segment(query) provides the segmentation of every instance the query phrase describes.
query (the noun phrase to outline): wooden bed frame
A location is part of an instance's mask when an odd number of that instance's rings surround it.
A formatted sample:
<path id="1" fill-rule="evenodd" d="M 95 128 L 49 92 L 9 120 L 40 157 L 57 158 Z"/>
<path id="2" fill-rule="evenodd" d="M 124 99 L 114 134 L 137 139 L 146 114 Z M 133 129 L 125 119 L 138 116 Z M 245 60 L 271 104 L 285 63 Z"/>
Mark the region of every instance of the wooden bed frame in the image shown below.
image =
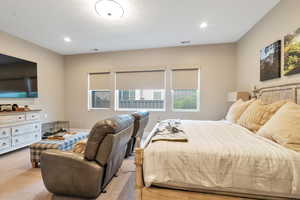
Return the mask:
<path id="1" fill-rule="evenodd" d="M 182 190 L 178 190 L 166 188 L 150 187 L 146 187 L 144 183 L 143 176 L 143 163 L 144 149 L 149 143 L 158 125 L 156 125 L 145 141 L 141 146 L 141 148 L 136 148 L 135 151 L 136 177 L 136 200 L 239 200 L 252 198 L 257 199 L 269 199 L 278 200 L 289 199 L 287 198 L 282 198 L 266 196 L 262 196 L 247 194 L 228 193 L 207 191 L 203 192 L 195 192 Z M 253 97 L 261 99 L 267 103 L 271 103 L 275 101 L 282 100 L 290 100 L 296 103 L 300 103 L 300 83 L 290 83 L 286 84 L 264 87 L 258 89 L 254 87 L 253 93 Z"/>

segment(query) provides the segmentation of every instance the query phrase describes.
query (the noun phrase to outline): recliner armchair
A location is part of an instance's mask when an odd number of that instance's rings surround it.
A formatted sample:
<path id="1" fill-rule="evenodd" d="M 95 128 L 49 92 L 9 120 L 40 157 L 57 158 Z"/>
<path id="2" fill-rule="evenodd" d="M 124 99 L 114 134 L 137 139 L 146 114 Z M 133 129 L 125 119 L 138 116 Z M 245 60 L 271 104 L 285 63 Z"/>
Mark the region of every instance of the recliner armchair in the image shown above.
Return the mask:
<path id="1" fill-rule="evenodd" d="M 128 143 L 126 153 L 126 157 L 130 156 L 133 152 L 136 144 L 136 142 L 139 147 L 140 145 L 140 140 L 142 139 L 144 132 L 146 126 L 147 126 L 149 119 L 149 112 L 145 111 L 140 111 L 132 114 L 132 115 L 134 118 L 134 130 L 130 140 Z"/>
<path id="2" fill-rule="evenodd" d="M 132 116 L 128 115 L 120 115 L 112 118 L 100 121 L 94 125 L 90 133 L 87 143 L 84 155 L 75 153 L 56 150 L 48 150 L 42 153 L 41 158 L 41 167 L 42 177 L 45 185 L 48 190 L 53 193 L 56 194 L 89 198 L 96 198 L 101 193 L 120 168 L 126 152 L 127 143 L 132 135 L 133 131 L 134 120 Z"/>

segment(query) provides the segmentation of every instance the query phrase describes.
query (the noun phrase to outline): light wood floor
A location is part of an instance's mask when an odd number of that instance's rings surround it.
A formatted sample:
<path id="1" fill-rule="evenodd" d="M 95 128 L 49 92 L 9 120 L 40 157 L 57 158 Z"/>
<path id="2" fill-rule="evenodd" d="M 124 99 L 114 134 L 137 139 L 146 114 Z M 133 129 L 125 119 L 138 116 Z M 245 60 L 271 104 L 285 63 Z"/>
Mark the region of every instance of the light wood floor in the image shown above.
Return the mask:
<path id="1" fill-rule="evenodd" d="M 36 168 L 35 169 L 31 168 L 31 164 L 29 158 L 29 148 L 18 150 L 4 155 L 0 155 L 0 200 L 81 200 L 83 199 L 58 196 L 53 195 L 46 190 L 43 183 L 41 176 L 40 169 Z M 100 195 L 96 200 L 135 200 L 134 181 L 134 170 L 135 170 L 133 158 L 130 159 L 125 160 L 123 164 L 121 169 L 118 174 L 118 177 L 114 178 L 107 188 L 107 193 Z"/>
<path id="2" fill-rule="evenodd" d="M 52 195 L 52 194 L 48 192 L 44 186 L 39 168 L 32 168 L 29 158 L 29 148 L 19 150 L 4 155 L 0 155 L 0 200 L 82 200 L 84 199 L 65 197 Z M 125 160 L 118 174 L 118 178 L 114 178 L 107 188 L 107 193 L 101 195 L 95 200 L 135 200 L 135 167 L 133 158 Z M 239 198 L 217 195 L 211 195 L 203 194 L 203 200 L 241 200 Z M 180 200 L 187 199 L 179 197 Z M 151 200 L 157 200 L 156 198 Z M 188 198 L 189 200 L 194 198 Z"/>

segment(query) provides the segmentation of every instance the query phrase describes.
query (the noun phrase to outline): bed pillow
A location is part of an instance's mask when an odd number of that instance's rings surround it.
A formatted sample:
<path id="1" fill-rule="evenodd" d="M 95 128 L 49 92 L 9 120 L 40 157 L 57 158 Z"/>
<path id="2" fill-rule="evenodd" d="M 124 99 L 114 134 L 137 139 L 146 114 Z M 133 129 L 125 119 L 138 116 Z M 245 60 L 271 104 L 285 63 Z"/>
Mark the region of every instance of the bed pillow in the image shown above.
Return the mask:
<path id="1" fill-rule="evenodd" d="M 292 150 L 300 152 L 300 106 L 294 103 L 290 102 L 280 108 L 272 118 L 259 130 L 257 134 L 268 138 L 273 140 L 278 143 Z"/>
<path id="2" fill-rule="evenodd" d="M 239 119 L 242 114 L 247 108 L 254 100 L 252 100 L 244 102 L 244 101 L 240 99 L 234 103 L 229 109 L 227 114 L 225 118 L 228 122 L 229 121 L 233 123 L 236 123 L 238 119 Z"/>
<path id="3" fill-rule="evenodd" d="M 237 123 L 242 126 L 254 132 L 257 132 L 276 112 L 279 108 L 287 102 L 288 101 L 278 101 L 274 103 L 270 104 L 265 104 L 260 100 L 256 100 L 248 106 L 248 107 L 245 111 L 241 116 Z"/>

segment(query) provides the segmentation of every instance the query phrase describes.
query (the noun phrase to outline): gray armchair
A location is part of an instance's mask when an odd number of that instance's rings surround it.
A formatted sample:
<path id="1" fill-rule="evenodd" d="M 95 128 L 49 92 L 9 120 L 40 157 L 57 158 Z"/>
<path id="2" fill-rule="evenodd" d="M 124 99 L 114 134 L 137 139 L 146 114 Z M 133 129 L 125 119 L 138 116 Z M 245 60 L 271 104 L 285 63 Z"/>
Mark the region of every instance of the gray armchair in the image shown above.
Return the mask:
<path id="1" fill-rule="evenodd" d="M 130 140 L 129 141 L 127 147 L 126 153 L 126 157 L 130 156 L 133 152 L 136 144 L 136 142 L 139 147 L 140 145 L 140 140 L 142 139 L 144 132 L 146 126 L 147 126 L 149 119 L 149 112 L 145 111 L 140 111 L 132 114 L 132 115 L 134 118 L 134 130 Z"/>
<path id="2" fill-rule="evenodd" d="M 48 190 L 53 193 L 56 194 L 81 197 L 86 198 L 94 198 L 100 195 L 101 193 L 120 168 L 126 152 L 127 143 L 132 135 L 133 131 L 134 120 L 132 116 L 128 115 L 120 115 L 109 119 L 100 121 L 94 125 L 90 133 L 87 143 L 84 155 L 70 152 L 65 152 L 57 150 L 49 150 L 42 153 L 41 158 L 41 167 L 42 177 L 45 185 Z"/>

